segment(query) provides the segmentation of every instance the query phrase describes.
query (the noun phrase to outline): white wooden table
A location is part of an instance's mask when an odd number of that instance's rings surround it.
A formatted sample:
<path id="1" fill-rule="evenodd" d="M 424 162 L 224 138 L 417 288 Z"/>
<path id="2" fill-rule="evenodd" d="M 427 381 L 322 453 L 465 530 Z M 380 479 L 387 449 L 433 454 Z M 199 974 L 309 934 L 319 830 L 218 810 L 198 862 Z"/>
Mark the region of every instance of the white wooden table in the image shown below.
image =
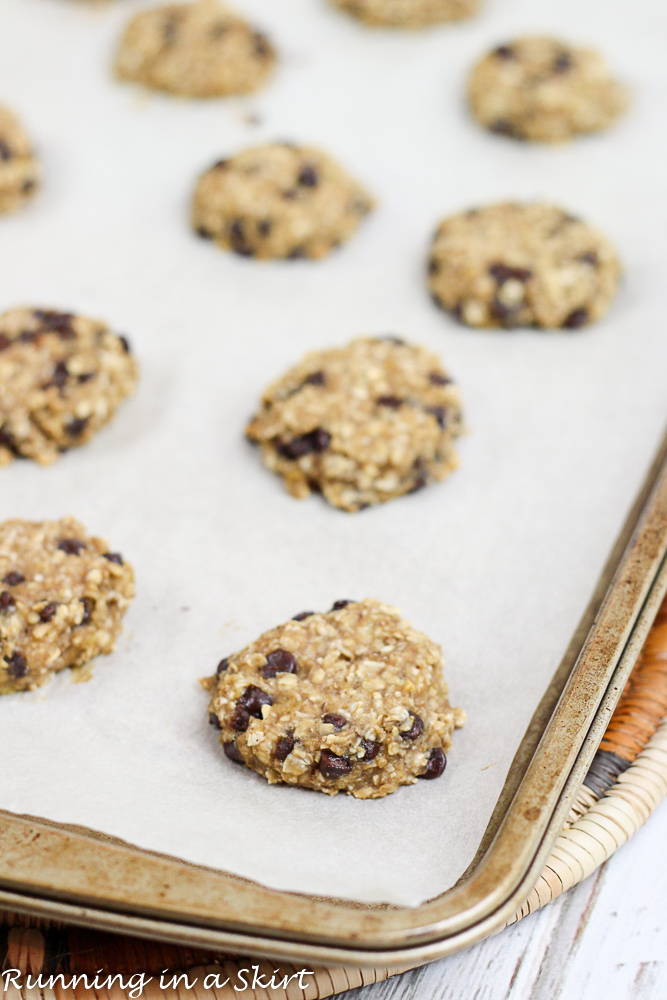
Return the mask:
<path id="1" fill-rule="evenodd" d="M 525 1000 L 667 1000 L 667 802 L 660 807 L 640 832 L 591 877 L 549 906 L 498 935 L 466 951 L 425 968 L 345 995 L 348 1000 Z"/>

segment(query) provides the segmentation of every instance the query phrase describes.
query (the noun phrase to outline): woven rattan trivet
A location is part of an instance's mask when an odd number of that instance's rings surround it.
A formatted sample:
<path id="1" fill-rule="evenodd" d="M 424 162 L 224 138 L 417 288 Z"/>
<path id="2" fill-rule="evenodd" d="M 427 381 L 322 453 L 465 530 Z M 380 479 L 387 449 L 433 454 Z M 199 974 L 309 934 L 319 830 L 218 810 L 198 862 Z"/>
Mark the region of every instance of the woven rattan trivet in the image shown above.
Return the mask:
<path id="1" fill-rule="evenodd" d="M 124 1000 L 138 981 L 127 982 L 141 972 L 153 977 L 140 994 L 148 1000 L 169 996 L 177 1000 L 229 1000 L 241 997 L 251 1000 L 309 1000 L 328 996 L 387 978 L 398 970 L 317 969 L 299 982 L 297 966 L 281 964 L 273 982 L 293 977 L 287 988 L 250 988 L 255 966 L 262 983 L 268 983 L 278 968 L 275 963 L 217 955 L 185 947 L 179 947 L 77 928 L 0 911 L 0 962 L 3 970 L 20 970 L 18 989 L 10 985 L 3 996 L 26 1000 L 41 996 L 46 1000 Z M 514 922 L 543 906 L 590 875 L 641 827 L 667 794 L 667 605 L 665 601 L 615 712 L 565 826 L 542 873 L 526 902 L 508 923 Z M 85 983 L 67 988 L 74 977 L 86 974 L 91 980 L 101 969 L 99 982 L 110 975 L 123 977 L 108 987 L 85 988 Z M 24 984 L 26 974 L 45 977 L 63 975 L 52 987 L 28 990 Z M 188 976 L 174 989 L 161 989 L 159 977 L 168 970 L 165 984 L 182 972 Z M 203 986 L 207 976 L 230 980 L 228 986 Z M 0 992 L 8 980 L 0 978 Z"/>

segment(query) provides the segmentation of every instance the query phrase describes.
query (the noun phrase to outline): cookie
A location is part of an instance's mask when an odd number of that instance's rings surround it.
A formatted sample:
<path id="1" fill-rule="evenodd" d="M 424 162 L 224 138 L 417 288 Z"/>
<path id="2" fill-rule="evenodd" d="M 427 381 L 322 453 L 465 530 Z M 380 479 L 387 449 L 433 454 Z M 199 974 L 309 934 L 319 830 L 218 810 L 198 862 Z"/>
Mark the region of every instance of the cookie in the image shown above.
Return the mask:
<path id="1" fill-rule="evenodd" d="M 542 203 L 528 204 L 505 203 L 473 210 L 447 219 L 439 226 L 432 245 L 428 264 L 429 284 L 434 301 L 467 325 L 477 327 L 502 327 L 579 328 L 597 320 L 606 313 L 616 292 L 622 269 L 613 247 L 603 235 L 583 221 L 554 206 Z"/>
<path id="2" fill-rule="evenodd" d="M 30 141 L 14 114 L 0 105 L 0 215 L 14 211 L 22 207 L 36 192 L 38 188 L 40 173 L 39 167 L 33 153 Z"/>
<path id="3" fill-rule="evenodd" d="M 120 79 L 140 84 L 150 89 L 191 98 L 208 98 L 251 93 L 265 83 L 273 70 L 276 60 L 275 51 L 266 36 L 215 0 L 196 0 L 191 3 L 170 4 L 145 10 L 132 18 L 123 34 L 115 61 L 115 72 Z"/>
<path id="4" fill-rule="evenodd" d="M 71 517 L 56 521 L 35 522 L 12 520 L 0 524 L 0 694 L 31 689 L 43 685 L 55 672 L 85 664 L 97 655 L 110 653 L 121 630 L 121 620 L 134 594 L 133 569 L 100 538 L 89 537 L 82 526 Z"/>
<path id="5" fill-rule="evenodd" d="M 416 29 L 443 22 L 451 22 L 460 20 L 473 16 L 479 9 L 481 0 L 333 0 L 336 6 L 370 26 L 377 26 Z"/>
<path id="6" fill-rule="evenodd" d="M 472 113 L 481 125 L 490 131 L 517 139 L 549 143 L 566 141 L 578 135 L 600 131 L 610 126 L 628 105 L 628 91 L 613 78 L 603 57 L 594 50 L 573 47 L 553 39 L 538 37 L 524 37 L 498 47 L 482 59 L 473 69 L 468 86 L 468 99 Z"/>
<path id="7" fill-rule="evenodd" d="M 126 338 L 112 333 L 104 323 L 73 314 L 41 309 L 19 308 L 0 315 L 0 466 L 8 465 L 14 457 L 30 458 L 44 465 L 50 464 L 65 450 L 88 442 L 101 426 L 110 420 L 121 401 L 133 391 L 137 376 L 137 367 Z"/>
<path id="8" fill-rule="evenodd" d="M 300 499 L 319 491 L 333 506 L 351 512 L 419 490 L 429 482 L 443 480 L 458 464 L 453 440 L 461 433 L 461 407 L 458 389 L 433 353 L 394 337 L 360 338 L 344 347 L 311 353 L 264 392 L 260 410 L 247 426 L 247 438 L 260 445 L 265 466 L 282 476 L 290 495 Z"/>
<path id="9" fill-rule="evenodd" d="M 449 705 L 440 648 L 401 617 L 396 609 L 367 598 L 360 602 L 338 600 L 329 613 L 305 612 L 263 635 L 240 652 L 221 660 L 216 675 L 203 682 L 210 690 L 209 721 L 220 730 L 220 741 L 227 757 L 265 776 L 270 784 L 285 783 L 336 795 L 340 790 L 359 798 L 380 798 L 420 779 L 436 779 L 444 772 L 453 729 L 463 726 L 466 713 Z"/>
<path id="10" fill-rule="evenodd" d="M 213 240 L 221 247 L 243 256 L 265 259 L 321 258 L 345 241 L 356 231 L 361 218 L 369 212 L 374 203 L 368 193 L 328 155 L 316 149 L 281 143 L 249 149 L 229 159 L 219 161 L 200 178 L 194 194 L 192 224 L 199 237 Z"/>

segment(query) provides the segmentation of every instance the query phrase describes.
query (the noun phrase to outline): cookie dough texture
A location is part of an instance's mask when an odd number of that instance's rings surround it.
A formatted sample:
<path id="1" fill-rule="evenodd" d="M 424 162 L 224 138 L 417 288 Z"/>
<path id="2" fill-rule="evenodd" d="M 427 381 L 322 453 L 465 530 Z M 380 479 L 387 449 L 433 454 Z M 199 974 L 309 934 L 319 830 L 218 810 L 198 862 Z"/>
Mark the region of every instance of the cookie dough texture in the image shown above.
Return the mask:
<path id="1" fill-rule="evenodd" d="M 549 143 L 563 142 L 581 134 L 600 131 L 610 126 L 627 107 L 629 97 L 627 89 L 614 80 L 604 59 L 594 50 L 573 47 L 556 40 L 540 37 L 524 37 L 498 47 L 486 56 L 475 66 L 469 80 L 468 93 L 470 107 L 474 116 L 483 127 L 497 133 L 518 139 Z"/>
<path id="2" fill-rule="evenodd" d="M 402 618 L 396 609 L 369 599 L 357 602 L 339 601 L 328 614 L 307 612 L 266 633 L 248 647 L 220 662 L 217 675 L 204 682 L 211 691 L 209 719 L 220 731 L 220 741 L 228 757 L 260 773 L 271 783 L 284 783 L 314 789 L 333 795 L 343 790 L 359 798 L 379 798 L 421 778 L 437 778 L 443 773 L 453 730 L 465 724 L 465 713 L 449 705 L 440 648 Z"/>
<path id="3" fill-rule="evenodd" d="M 43 685 L 55 672 L 85 664 L 97 655 L 110 653 L 121 630 L 121 620 L 134 594 L 133 569 L 101 539 L 88 536 L 82 526 L 70 517 L 57 521 L 35 522 L 12 520 L 0 524 L 0 694 L 31 689 Z"/>
<path id="4" fill-rule="evenodd" d="M 461 433 L 461 407 L 458 389 L 434 354 L 394 337 L 358 339 L 346 346 L 311 353 L 264 392 L 260 410 L 247 427 L 247 437 L 260 445 L 265 466 L 282 476 L 289 493 L 298 499 L 318 491 L 334 506 L 352 512 L 420 489 L 430 482 L 443 480 L 458 464 L 453 440 Z"/>
<path id="5" fill-rule="evenodd" d="M 110 420 L 121 401 L 133 391 L 137 376 L 137 367 L 126 338 L 112 333 L 104 323 L 80 316 L 50 310 L 19 308 L 0 315 L 0 466 L 7 465 L 16 457 L 30 458 L 44 465 L 50 464 L 65 450 L 88 442 L 100 428 Z"/>
<path id="6" fill-rule="evenodd" d="M 275 65 L 276 55 L 267 37 L 215 0 L 197 0 L 191 3 L 169 4 L 139 12 L 129 23 L 121 40 L 115 63 L 115 72 L 120 79 L 140 84 L 150 89 L 190 98 L 206 98 L 251 93 L 266 82 Z"/>
<path id="7" fill-rule="evenodd" d="M 18 210 L 36 193 L 39 184 L 40 172 L 38 164 L 34 156 L 31 143 L 15 115 L 5 107 L 0 106 L 0 215 Z"/>
<path id="8" fill-rule="evenodd" d="M 202 238 L 214 240 L 220 247 L 243 256 L 265 259 L 322 258 L 350 237 L 374 204 L 370 195 L 328 155 L 317 149 L 281 143 L 252 148 L 229 159 L 219 161 L 200 178 L 194 193 L 192 225 Z"/>
<path id="9" fill-rule="evenodd" d="M 475 327 L 533 327 L 574 329 L 596 321 L 606 313 L 615 295 L 622 269 L 613 247 L 601 233 L 583 221 L 552 205 L 506 203 L 477 209 L 446 219 L 438 228 L 431 248 L 428 266 L 430 289 L 435 302 L 465 324 Z"/>
<path id="10" fill-rule="evenodd" d="M 416 29 L 443 22 L 451 22 L 460 20 L 473 16 L 479 9 L 481 0 L 333 0 L 336 6 L 370 26 Z"/>

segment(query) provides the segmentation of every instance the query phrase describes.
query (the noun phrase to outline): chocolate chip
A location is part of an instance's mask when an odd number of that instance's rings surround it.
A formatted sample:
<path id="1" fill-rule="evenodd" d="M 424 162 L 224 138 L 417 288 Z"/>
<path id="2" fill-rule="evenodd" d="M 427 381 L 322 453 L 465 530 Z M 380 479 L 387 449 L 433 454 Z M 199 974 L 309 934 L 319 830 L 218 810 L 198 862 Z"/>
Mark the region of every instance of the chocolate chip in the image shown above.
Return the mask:
<path id="1" fill-rule="evenodd" d="M 106 560 L 112 563 L 123 566 L 123 559 L 120 553 L 107 552 L 103 556 Z"/>
<path id="2" fill-rule="evenodd" d="M 268 236 L 271 232 L 273 227 L 273 222 L 269 219 L 262 219 L 257 224 L 257 230 L 260 235 L 264 236 Z"/>
<path id="3" fill-rule="evenodd" d="M 51 620 L 56 612 L 58 606 L 56 602 L 50 602 L 39 612 L 39 616 L 41 621 L 46 623 Z"/>
<path id="4" fill-rule="evenodd" d="M 23 331 L 18 335 L 17 341 L 21 343 L 31 343 L 35 342 L 38 336 L 36 332 L 32 331 Z"/>
<path id="5" fill-rule="evenodd" d="M 75 538 L 67 538 L 63 539 L 60 539 L 57 545 L 57 548 L 69 555 L 79 555 L 81 551 L 85 549 L 86 547 L 85 543 L 79 539 Z"/>
<path id="6" fill-rule="evenodd" d="M 4 140 L 0 139 L 0 160 L 5 161 L 9 161 L 12 157 L 12 151 L 8 145 Z"/>
<path id="7" fill-rule="evenodd" d="M 9 586 L 16 586 L 26 581 L 23 574 L 18 571 L 11 571 L 6 574 L 2 581 Z"/>
<path id="8" fill-rule="evenodd" d="M 571 56 L 567 51 L 563 50 L 555 59 L 553 65 L 553 72 L 557 74 L 568 71 L 573 66 L 573 61 Z"/>
<path id="9" fill-rule="evenodd" d="M 28 668 L 25 658 L 20 652 L 16 651 L 9 657 L 4 657 L 8 665 L 8 671 L 14 678 L 18 679 L 24 677 L 28 674 Z"/>
<path id="10" fill-rule="evenodd" d="M 430 752 L 426 769 L 419 777 L 427 780 L 431 780 L 440 777 L 444 772 L 446 768 L 447 759 L 444 751 L 440 748 L 433 748 Z"/>
<path id="11" fill-rule="evenodd" d="M 296 246 L 287 256 L 287 260 L 297 260 L 306 259 L 307 255 L 306 247 L 302 246 Z"/>
<path id="12" fill-rule="evenodd" d="M 44 332 L 57 332 L 62 339 L 72 339 L 75 335 L 72 325 L 74 318 L 74 314 L 61 312 L 53 310 L 33 310 L 33 315 L 42 325 Z"/>
<path id="13" fill-rule="evenodd" d="M 426 473 L 421 471 L 416 474 L 411 487 L 408 491 L 409 495 L 417 492 L 424 488 L 428 483 L 428 477 Z"/>
<path id="14" fill-rule="evenodd" d="M 264 705 L 272 705 L 273 703 L 271 696 L 255 685 L 249 685 L 244 691 L 237 701 L 237 705 L 245 709 L 249 714 L 256 718 L 261 719 L 262 715 L 261 710 Z"/>
<path id="15" fill-rule="evenodd" d="M 7 349 L 11 345 L 12 341 L 6 334 L 0 333 L 0 351 Z"/>
<path id="16" fill-rule="evenodd" d="M 323 715 L 321 720 L 323 723 L 333 725 L 335 730 L 338 731 L 348 724 L 348 720 L 340 714 L 334 713 L 328 713 Z"/>
<path id="17" fill-rule="evenodd" d="M 249 257 L 254 255 L 254 250 L 247 244 L 243 220 L 237 218 L 231 225 L 229 232 L 230 236 L 230 247 L 233 252 L 239 255 Z"/>
<path id="18" fill-rule="evenodd" d="M 515 49 L 509 45 L 500 45 L 492 53 L 492 55 L 501 60 L 507 60 L 515 58 L 516 54 Z"/>
<path id="19" fill-rule="evenodd" d="M 376 398 L 376 404 L 393 409 L 398 409 L 404 404 L 404 400 L 398 397 L 391 395 L 386 395 Z"/>
<path id="20" fill-rule="evenodd" d="M 294 748 L 295 744 L 295 740 L 292 732 L 288 732 L 285 736 L 279 738 L 276 744 L 274 757 L 279 761 L 284 762 Z"/>
<path id="21" fill-rule="evenodd" d="M 80 599 L 83 606 L 83 614 L 82 619 L 79 625 L 84 626 L 90 624 L 95 606 L 95 601 L 89 597 L 85 596 Z"/>
<path id="22" fill-rule="evenodd" d="M 319 370 L 308 375 L 303 381 L 302 385 L 324 386 L 326 382 L 326 376 L 324 372 Z"/>
<path id="23" fill-rule="evenodd" d="M 248 728 L 250 721 L 250 714 L 242 705 L 237 704 L 230 718 L 230 727 L 237 732 L 245 732 Z"/>
<path id="24" fill-rule="evenodd" d="M 352 600 L 336 600 L 332 606 L 331 611 L 337 611 L 342 609 L 355 602 Z"/>
<path id="25" fill-rule="evenodd" d="M 447 421 L 447 408 L 440 406 L 433 406 L 435 407 L 430 407 L 428 411 L 434 416 L 440 428 L 445 428 Z"/>
<path id="26" fill-rule="evenodd" d="M 265 59 L 271 55 L 271 47 L 267 37 L 262 32 L 255 32 L 253 35 L 254 47 L 256 54 Z"/>
<path id="27" fill-rule="evenodd" d="M 567 329 L 574 329 L 582 327 L 588 322 L 589 318 L 588 310 L 584 306 L 571 312 L 561 326 Z"/>
<path id="28" fill-rule="evenodd" d="M 435 257 L 431 257 L 428 262 L 428 274 L 432 276 L 436 275 L 440 269 L 440 263 Z"/>
<path id="29" fill-rule="evenodd" d="M 53 375 L 50 381 L 45 384 L 44 388 L 54 387 L 61 389 L 65 386 L 69 374 L 66 363 L 63 361 L 58 361 L 55 367 Z"/>
<path id="30" fill-rule="evenodd" d="M 209 724 L 219 730 L 223 727 L 217 715 L 213 712 L 209 712 L 208 718 L 209 720 Z"/>
<path id="31" fill-rule="evenodd" d="M 303 186 L 313 188 L 317 186 L 319 182 L 319 176 L 317 171 L 312 165 L 306 165 L 301 170 L 298 177 L 298 183 Z"/>
<path id="32" fill-rule="evenodd" d="M 334 780 L 349 774 L 352 768 L 351 762 L 345 757 L 339 756 L 328 750 L 322 750 L 318 767 L 320 772 L 325 778 Z"/>
<path id="33" fill-rule="evenodd" d="M 229 165 L 229 159 L 220 159 L 214 163 L 211 169 L 222 170 L 227 169 Z"/>
<path id="34" fill-rule="evenodd" d="M 244 760 L 239 750 L 235 740 L 234 740 L 223 743 L 223 750 L 227 758 L 236 763 L 240 764 L 244 764 Z"/>
<path id="35" fill-rule="evenodd" d="M 290 441 L 277 444 L 277 450 L 281 456 L 290 460 L 295 460 L 313 452 L 320 452 L 326 450 L 330 442 L 331 438 L 330 434 L 322 428 L 316 428 L 312 431 Z"/>
<path id="36" fill-rule="evenodd" d="M 263 669 L 263 674 L 264 678 L 269 679 L 274 678 L 277 673 L 297 673 L 297 661 L 292 653 L 282 648 L 279 648 L 268 654 L 266 663 Z"/>
<path id="37" fill-rule="evenodd" d="M 515 133 L 514 126 L 506 120 L 499 119 L 489 124 L 488 129 L 493 133 L 510 137 L 515 137 Z"/>
<path id="38" fill-rule="evenodd" d="M 118 335 L 118 338 L 125 354 L 131 354 L 131 346 L 129 341 L 127 337 L 123 335 Z"/>
<path id="39" fill-rule="evenodd" d="M 410 730 L 399 732 L 402 738 L 411 740 L 415 740 L 422 734 L 424 727 L 423 720 L 414 712 L 410 711 L 409 714 L 412 718 L 413 721 Z"/>
<path id="40" fill-rule="evenodd" d="M 599 259 L 597 253 L 594 251 L 587 251 L 577 256 L 576 259 L 577 261 L 588 264 L 595 267 L 599 264 Z"/>
<path id="41" fill-rule="evenodd" d="M 371 761 L 376 758 L 381 748 L 381 741 L 376 741 L 368 740 L 361 738 L 361 745 L 364 749 L 365 752 L 362 760 L 367 761 Z"/>
<path id="42" fill-rule="evenodd" d="M 196 227 L 196 232 L 199 237 L 206 240 L 212 240 L 214 235 L 210 232 L 203 226 Z"/>
<path id="43" fill-rule="evenodd" d="M 84 373 L 77 375 L 77 380 L 79 384 L 83 384 L 95 378 L 95 373 L 92 372 L 88 373 Z"/>
<path id="44" fill-rule="evenodd" d="M 509 280 L 514 280 L 525 283 L 532 277 L 533 273 L 529 268 L 510 267 L 501 262 L 497 262 L 489 266 L 488 272 L 500 285 Z"/>
<path id="45" fill-rule="evenodd" d="M 0 611 L 6 611 L 15 608 L 15 600 L 12 594 L 8 591 L 2 591 L 0 594 Z"/>
<path id="46" fill-rule="evenodd" d="M 436 385 L 442 386 L 446 385 L 451 384 L 453 380 L 449 377 L 445 375 L 438 372 L 431 372 L 428 377 L 431 384 Z"/>
<path id="47" fill-rule="evenodd" d="M 86 417 L 84 418 L 76 418 L 71 421 L 65 426 L 65 430 L 68 435 L 72 437 L 80 437 L 84 432 L 88 424 L 90 417 Z"/>
<path id="48" fill-rule="evenodd" d="M 293 616 L 292 620 L 298 621 L 302 621 L 316 613 L 313 611 L 305 611 Z"/>
<path id="49" fill-rule="evenodd" d="M 219 663 L 216 669 L 216 676 L 220 677 L 219 676 L 227 670 L 229 666 L 229 662 L 228 658 L 223 658 Z"/>

